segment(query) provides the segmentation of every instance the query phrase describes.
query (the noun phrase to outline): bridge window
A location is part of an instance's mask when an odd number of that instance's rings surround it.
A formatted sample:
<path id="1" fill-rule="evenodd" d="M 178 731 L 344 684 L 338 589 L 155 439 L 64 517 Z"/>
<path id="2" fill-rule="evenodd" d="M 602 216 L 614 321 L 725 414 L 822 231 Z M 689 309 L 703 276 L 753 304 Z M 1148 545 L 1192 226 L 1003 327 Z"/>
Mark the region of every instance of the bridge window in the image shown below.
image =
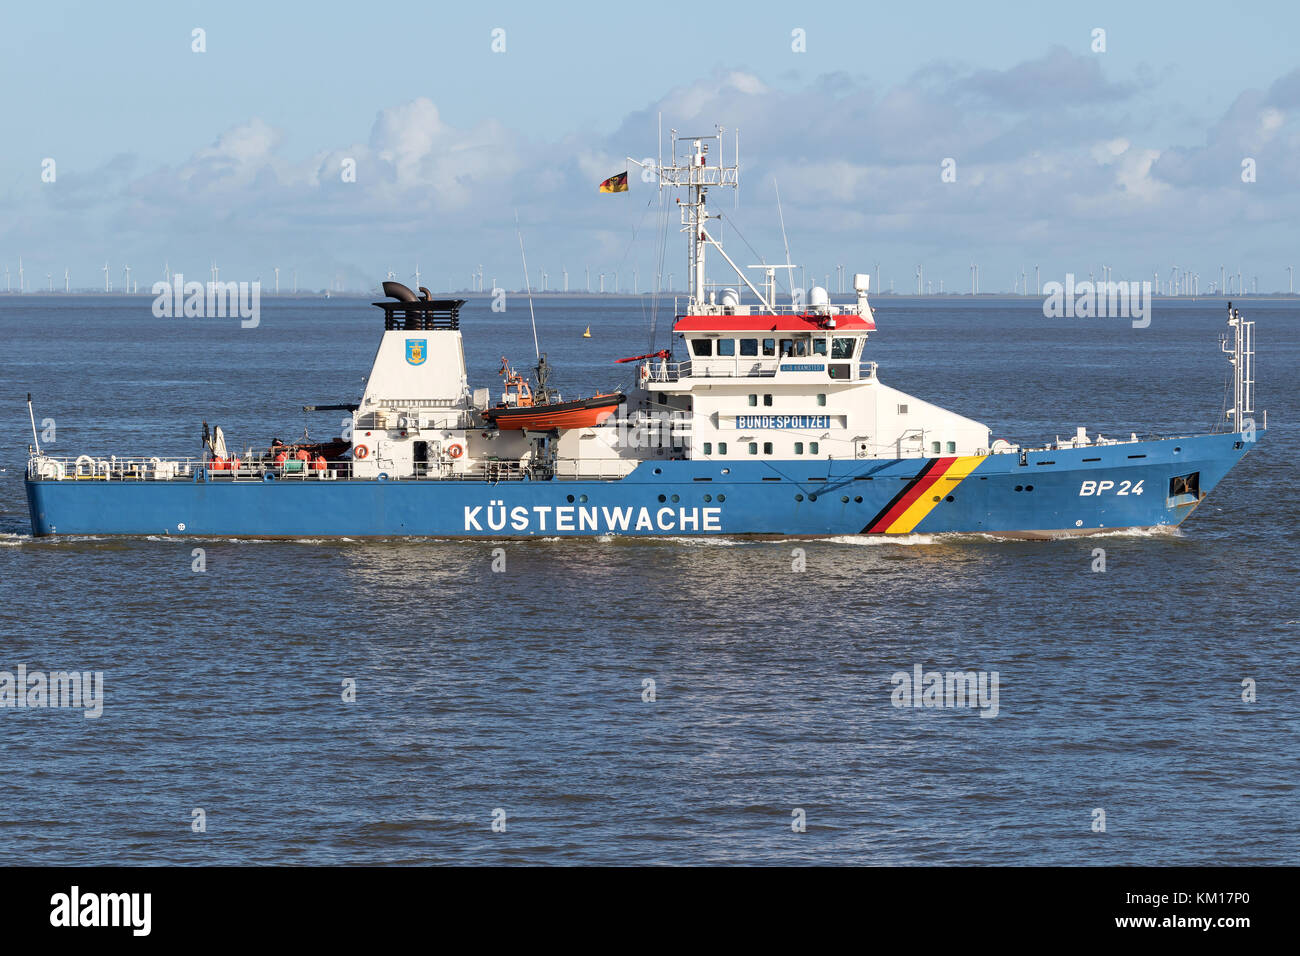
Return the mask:
<path id="1" fill-rule="evenodd" d="M 931 452 L 936 455 L 940 453 L 941 447 L 941 443 L 938 441 L 932 441 L 931 444 Z"/>
<path id="2" fill-rule="evenodd" d="M 797 455 L 802 455 L 804 452 L 804 442 L 794 442 L 794 453 Z"/>
<path id="3" fill-rule="evenodd" d="M 735 340 L 730 338 L 717 340 L 717 354 L 720 356 L 735 356 Z"/>
<path id="4" fill-rule="evenodd" d="M 758 356 L 758 340 L 755 338 L 740 339 L 740 352 L 741 356 Z"/>
<path id="5" fill-rule="evenodd" d="M 773 452 L 773 446 L 771 442 L 764 442 L 763 445 L 763 453 L 766 455 L 771 455 Z"/>
<path id="6" fill-rule="evenodd" d="M 763 394 L 763 405 L 769 407 L 773 406 L 773 398 L 772 394 Z"/>
<path id="7" fill-rule="evenodd" d="M 774 356 L 776 353 L 776 340 L 774 339 L 768 338 L 763 340 L 763 349 L 762 354 L 765 356 Z"/>
<path id="8" fill-rule="evenodd" d="M 698 338 L 691 341 L 692 352 L 695 356 L 706 357 L 712 355 L 712 340 L 705 338 Z"/>
<path id="9" fill-rule="evenodd" d="M 805 338 L 800 338 L 795 340 L 794 345 L 794 355 L 797 357 L 805 357 L 808 353 L 808 340 Z"/>
<path id="10" fill-rule="evenodd" d="M 946 452 L 949 454 L 956 454 L 956 443 L 953 441 L 948 441 L 946 444 Z"/>
<path id="11" fill-rule="evenodd" d="M 818 406 L 826 406 L 826 393 L 819 393 L 816 397 Z"/>
<path id="12" fill-rule="evenodd" d="M 824 356 L 827 354 L 827 346 L 825 338 L 815 338 L 813 341 L 813 354 Z"/>
<path id="13" fill-rule="evenodd" d="M 906 415 L 908 412 L 908 404 L 899 404 L 897 407 L 897 411 L 898 415 Z"/>
<path id="14" fill-rule="evenodd" d="M 819 442 L 809 442 L 809 453 L 815 455 L 819 453 Z"/>
<path id="15" fill-rule="evenodd" d="M 756 442 L 750 442 L 748 445 L 748 451 L 750 455 L 758 455 L 758 446 Z"/>
<path id="16" fill-rule="evenodd" d="M 856 338 L 848 337 L 837 337 L 833 339 L 832 350 L 832 359 L 848 359 L 852 358 L 856 345 Z"/>
<path id="17" fill-rule="evenodd" d="M 727 442 L 718 442 L 718 455 L 727 455 Z"/>
<path id="18" fill-rule="evenodd" d="M 748 397 L 748 405 L 753 407 L 757 406 L 757 394 L 749 394 Z"/>
<path id="19" fill-rule="evenodd" d="M 703 442 L 703 454 L 707 456 L 712 454 L 712 442 Z"/>

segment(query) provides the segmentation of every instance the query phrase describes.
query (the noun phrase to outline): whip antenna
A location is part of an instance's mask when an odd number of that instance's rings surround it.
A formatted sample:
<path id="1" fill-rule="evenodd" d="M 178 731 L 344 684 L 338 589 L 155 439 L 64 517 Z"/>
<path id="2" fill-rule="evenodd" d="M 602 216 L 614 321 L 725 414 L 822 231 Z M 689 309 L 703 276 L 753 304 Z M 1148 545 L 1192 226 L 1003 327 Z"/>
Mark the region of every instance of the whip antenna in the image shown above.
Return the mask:
<path id="1" fill-rule="evenodd" d="M 536 356 L 540 362 L 541 356 L 537 333 L 533 301 L 521 230 L 520 229 L 518 215 L 516 209 L 515 216 L 517 234 L 520 247 L 529 306 Z"/>
<path id="2" fill-rule="evenodd" d="M 779 218 L 783 239 L 786 261 L 787 276 L 790 283 L 791 290 L 792 308 L 798 306 L 795 302 L 792 267 L 788 242 L 786 231 L 784 224 L 783 213 L 779 193 L 779 186 L 774 176 L 773 182 L 778 206 Z"/>

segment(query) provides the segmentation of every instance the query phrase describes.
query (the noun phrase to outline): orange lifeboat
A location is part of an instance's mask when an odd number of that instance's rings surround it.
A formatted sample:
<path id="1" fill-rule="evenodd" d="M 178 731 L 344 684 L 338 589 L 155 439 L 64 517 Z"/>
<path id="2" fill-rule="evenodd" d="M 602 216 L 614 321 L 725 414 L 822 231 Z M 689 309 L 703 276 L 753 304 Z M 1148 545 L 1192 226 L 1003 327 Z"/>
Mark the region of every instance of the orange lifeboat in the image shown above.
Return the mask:
<path id="1" fill-rule="evenodd" d="M 625 399 L 622 393 L 599 394 L 589 398 L 566 401 L 536 401 L 527 380 L 512 369 L 503 356 L 500 374 L 504 377 L 508 396 L 513 392 L 513 402 L 509 401 L 484 411 L 484 418 L 498 429 L 548 431 L 596 426 L 611 416 Z"/>

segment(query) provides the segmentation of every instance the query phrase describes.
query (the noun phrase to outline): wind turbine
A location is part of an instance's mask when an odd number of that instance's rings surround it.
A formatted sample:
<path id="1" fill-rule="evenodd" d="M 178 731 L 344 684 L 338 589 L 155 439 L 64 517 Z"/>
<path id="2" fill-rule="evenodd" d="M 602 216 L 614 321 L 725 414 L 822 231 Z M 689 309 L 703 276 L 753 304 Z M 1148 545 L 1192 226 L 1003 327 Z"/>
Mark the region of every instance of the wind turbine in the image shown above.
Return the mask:
<path id="1" fill-rule="evenodd" d="M 923 268 L 921 264 L 918 264 L 916 268 L 917 290 L 918 295 L 922 294 L 923 282 Z"/>
<path id="2" fill-rule="evenodd" d="M 421 281 L 421 275 L 417 261 L 413 277 L 415 281 L 417 291 L 420 287 Z"/>
<path id="3" fill-rule="evenodd" d="M 1293 266 L 1286 266 L 1289 276 L 1289 287 L 1288 294 L 1294 294 L 1293 277 Z"/>
<path id="4" fill-rule="evenodd" d="M 65 293 L 70 293 L 70 268 L 65 266 Z"/>
<path id="5" fill-rule="evenodd" d="M 275 293 L 277 297 L 279 294 L 279 276 L 280 270 L 278 266 L 274 267 L 275 285 Z"/>
<path id="6" fill-rule="evenodd" d="M 25 285 L 24 270 L 21 256 L 19 259 L 19 268 L 18 272 L 19 278 L 19 290 L 21 294 L 25 293 Z"/>
<path id="7" fill-rule="evenodd" d="M 6 287 L 6 293 L 11 292 L 10 281 L 10 272 L 9 268 L 6 263 L 5 269 Z"/>
<path id="8" fill-rule="evenodd" d="M 586 277 L 586 289 L 587 293 L 591 293 L 590 272 L 590 268 L 588 265 L 585 269 Z"/>
<path id="9" fill-rule="evenodd" d="M 130 278 L 131 268 L 129 265 L 124 265 L 124 275 L 125 279 L 124 286 L 124 294 L 131 294 L 131 282 Z"/>
<path id="10" fill-rule="evenodd" d="M 563 285 L 563 290 L 566 294 L 568 291 L 568 275 L 567 270 L 562 267 Z"/>
<path id="11" fill-rule="evenodd" d="M 1041 296 L 1041 287 L 1040 268 L 1038 264 L 1035 265 L 1036 287 L 1036 294 Z"/>
<path id="12" fill-rule="evenodd" d="M 111 282 L 109 272 L 109 264 L 107 260 L 101 270 L 104 272 L 105 282 L 105 293 L 111 291 Z"/>
<path id="13" fill-rule="evenodd" d="M 52 273 L 47 273 L 47 278 L 48 290 L 51 294 L 53 290 L 52 281 Z"/>

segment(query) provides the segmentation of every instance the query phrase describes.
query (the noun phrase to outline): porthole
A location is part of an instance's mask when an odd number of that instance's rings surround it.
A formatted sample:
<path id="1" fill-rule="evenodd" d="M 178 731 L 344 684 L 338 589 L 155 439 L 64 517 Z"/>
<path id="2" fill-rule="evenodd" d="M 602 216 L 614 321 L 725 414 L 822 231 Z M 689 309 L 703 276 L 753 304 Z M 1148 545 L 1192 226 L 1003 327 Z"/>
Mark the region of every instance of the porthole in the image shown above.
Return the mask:
<path id="1" fill-rule="evenodd" d="M 1028 485 L 1024 487 L 1027 492 L 1031 492 L 1034 490 L 1034 486 L 1032 485 Z"/>
<path id="2" fill-rule="evenodd" d="M 707 503 L 712 501 L 712 497 L 710 494 L 705 494 L 703 500 Z"/>
<path id="3" fill-rule="evenodd" d="M 817 495 L 814 493 L 808 495 L 808 500 L 814 502 L 817 500 Z"/>
<path id="4" fill-rule="evenodd" d="M 845 495 L 841 497 L 841 502 L 844 503 L 848 503 L 850 500 L 849 496 Z"/>
<path id="5" fill-rule="evenodd" d="M 678 494 L 673 494 L 670 499 L 672 503 L 678 503 L 680 499 Z"/>
<path id="6" fill-rule="evenodd" d="M 578 499 L 580 503 L 586 503 L 588 500 L 588 496 L 585 494 L 581 494 Z"/>
<path id="7" fill-rule="evenodd" d="M 933 496 L 933 500 L 934 502 L 938 502 L 942 500 L 940 496 Z"/>
<path id="8" fill-rule="evenodd" d="M 726 498 L 725 494 L 719 494 L 717 497 L 717 501 L 720 503 L 725 502 Z"/>
<path id="9" fill-rule="evenodd" d="M 948 502 L 952 502 L 955 500 L 953 496 L 949 495 L 944 499 Z"/>
<path id="10" fill-rule="evenodd" d="M 798 502 L 803 502 L 804 498 L 803 494 L 800 493 L 795 495 L 795 500 Z"/>
<path id="11" fill-rule="evenodd" d="M 662 469 L 657 467 L 653 469 L 653 474 L 658 475 L 662 474 Z"/>
<path id="12" fill-rule="evenodd" d="M 658 501 L 663 504 L 666 500 L 666 496 L 662 494 L 658 496 Z"/>
<path id="13" fill-rule="evenodd" d="M 575 499 L 573 495 L 569 495 L 565 499 L 570 503 L 574 503 Z"/>
<path id="14" fill-rule="evenodd" d="M 1018 485 L 1013 489 L 1017 492 L 1021 492 L 1023 490 L 1023 486 L 1019 485 Z"/>
<path id="15" fill-rule="evenodd" d="M 862 496 L 855 496 L 854 498 L 854 502 L 860 504 L 863 500 Z"/>

